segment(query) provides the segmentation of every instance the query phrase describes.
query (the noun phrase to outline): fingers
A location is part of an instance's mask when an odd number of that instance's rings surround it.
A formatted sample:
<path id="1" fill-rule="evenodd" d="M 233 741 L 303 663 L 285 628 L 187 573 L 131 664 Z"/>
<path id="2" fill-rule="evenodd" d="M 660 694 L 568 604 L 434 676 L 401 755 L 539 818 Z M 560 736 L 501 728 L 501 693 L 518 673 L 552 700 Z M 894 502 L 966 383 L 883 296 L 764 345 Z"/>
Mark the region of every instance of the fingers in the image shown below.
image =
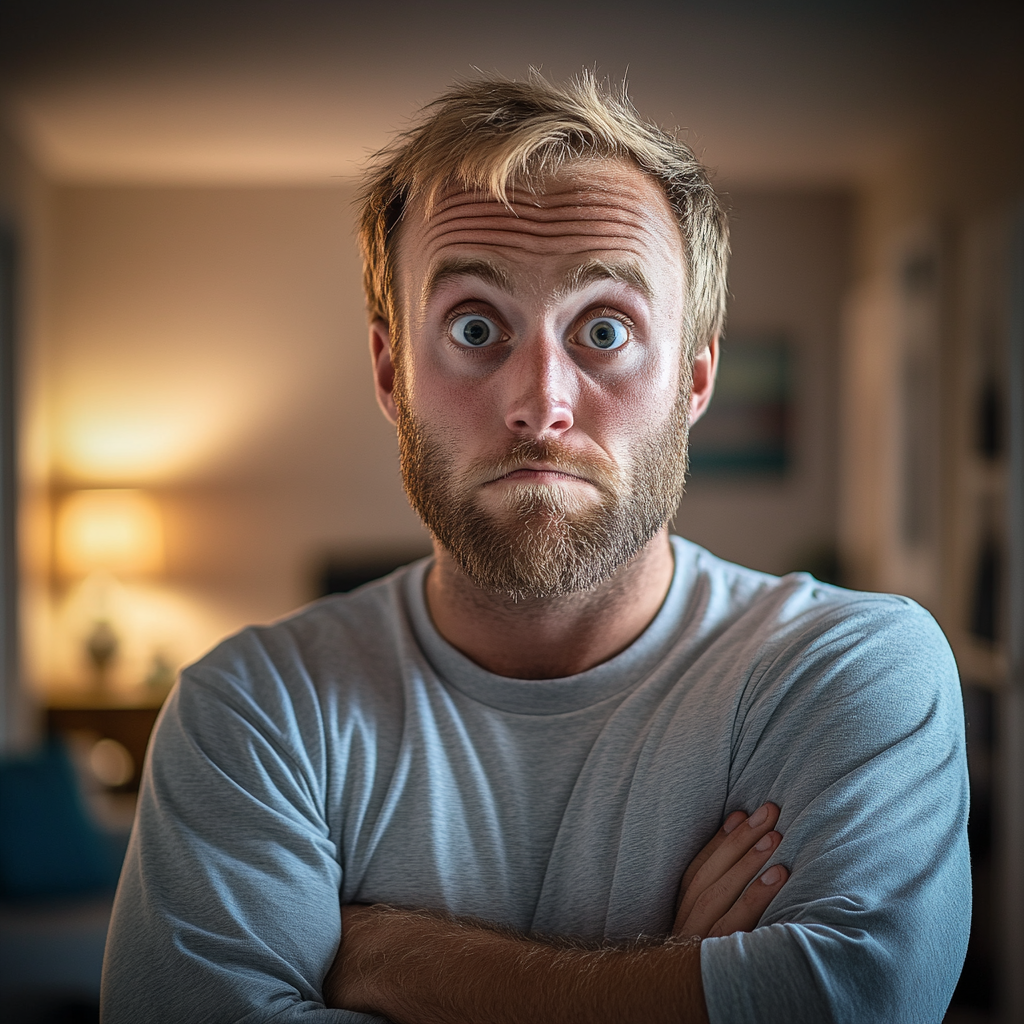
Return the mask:
<path id="1" fill-rule="evenodd" d="M 767 803 L 737 825 L 730 824 L 730 831 L 723 837 L 716 836 L 705 850 L 710 850 L 685 887 L 673 930 L 674 934 L 704 935 L 733 905 L 778 847 L 782 837 L 773 830 L 780 813 L 776 805 Z"/>
<path id="2" fill-rule="evenodd" d="M 713 882 L 697 895 L 692 909 L 683 924 L 684 934 L 707 936 L 716 924 L 730 912 L 740 901 L 745 889 L 775 852 L 782 838 L 778 831 L 765 833 L 748 853 L 719 879 Z M 753 927 L 760 915 L 759 913 L 749 927 Z M 747 915 L 741 913 L 739 917 L 745 921 Z"/>
<path id="3" fill-rule="evenodd" d="M 749 885 L 740 897 L 733 905 L 709 930 L 706 937 L 717 937 L 731 934 L 738 931 L 750 931 L 755 927 L 769 905 L 789 877 L 789 871 L 781 865 L 774 865 L 769 868 L 755 881 Z"/>
<path id="4" fill-rule="evenodd" d="M 708 859 L 721 845 L 735 828 L 746 820 L 747 816 L 743 811 L 738 810 L 731 813 L 725 820 L 721 828 L 691 862 L 684 874 L 680 887 L 679 898 L 676 905 L 680 904 L 686 892 L 698 871 Z"/>
<path id="5" fill-rule="evenodd" d="M 745 889 L 775 852 L 782 838 L 779 833 L 773 831 L 767 833 L 732 867 L 720 878 L 710 883 L 695 896 L 692 907 L 682 922 L 680 934 L 708 936 L 715 925 L 738 903 Z M 739 918 L 744 921 L 757 903 L 746 905 L 746 911 L 738 913 Z M 753 927 L 759 917 L 759 912 L 749 927 Z"/>

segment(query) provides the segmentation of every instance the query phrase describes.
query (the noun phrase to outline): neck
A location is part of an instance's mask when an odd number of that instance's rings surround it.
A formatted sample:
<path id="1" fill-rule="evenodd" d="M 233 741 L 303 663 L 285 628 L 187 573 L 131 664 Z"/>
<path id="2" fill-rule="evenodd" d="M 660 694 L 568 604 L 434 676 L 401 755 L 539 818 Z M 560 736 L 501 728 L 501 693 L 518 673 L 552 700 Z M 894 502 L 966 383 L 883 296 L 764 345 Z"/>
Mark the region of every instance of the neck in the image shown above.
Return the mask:
<path id="1" fill-rule="evenodd" d="M 435 545 L 435 563 L 426 581 L 427 606 L 437 630 L 446 640 L 481 667 L 496 674 L 523 679 L 550 679 L 577 674 L 604 662 L 630 645 L 650 624 L 665 599 L 673 575 L 673 557 L 667 529 L 663 528 L 632 560 L 619 568 L 613 576 L 592 590 L 553 598 L 515 600 L 483 590 L 471 581 L 444 550 Z"/>

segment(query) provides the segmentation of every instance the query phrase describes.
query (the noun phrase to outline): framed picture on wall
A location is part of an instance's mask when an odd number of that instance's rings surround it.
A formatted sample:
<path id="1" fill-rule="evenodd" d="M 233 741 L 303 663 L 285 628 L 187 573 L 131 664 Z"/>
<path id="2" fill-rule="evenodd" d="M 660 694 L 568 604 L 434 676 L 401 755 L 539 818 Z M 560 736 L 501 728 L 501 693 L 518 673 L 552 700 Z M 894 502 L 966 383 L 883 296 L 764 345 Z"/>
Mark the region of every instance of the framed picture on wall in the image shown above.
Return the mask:
<path id="1" fill-rule="evenodd" d="M 690 440 L 690 471 L 695 478 L 745 475 L 783 475 L 792 463 L 793 347 L 786 335 L 767 333 L 730 336 L 723 342 L 714 397 L 704 417 L 694 425 Z"/>

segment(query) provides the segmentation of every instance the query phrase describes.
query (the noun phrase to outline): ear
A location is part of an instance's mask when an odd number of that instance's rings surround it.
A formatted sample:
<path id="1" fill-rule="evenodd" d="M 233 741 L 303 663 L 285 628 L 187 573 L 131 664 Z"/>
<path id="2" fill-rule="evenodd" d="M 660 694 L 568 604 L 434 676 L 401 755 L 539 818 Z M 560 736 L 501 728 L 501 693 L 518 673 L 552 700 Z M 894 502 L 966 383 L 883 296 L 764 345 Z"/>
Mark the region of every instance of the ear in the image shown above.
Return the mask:
<path id="1" fill-rule="evenodd" d="M 691 426 L 704 414 L 711 399 L 716 377 L 719 352 L 719 338 L 716 333 L 711 339 L 707 346 L 695 357 L 692 372 L 692 386 L 689 411 L 689 422 Z"/>
<path id="2" fill-rule="evenodd" d="M 377 318 L 370 323 L 369 338 L 377 401 L 384 414 L 392 424 L 397 424 L 397 409 L 394 399 L 395 369 L 392 357 L 390 329 L 387 321 Z"/>

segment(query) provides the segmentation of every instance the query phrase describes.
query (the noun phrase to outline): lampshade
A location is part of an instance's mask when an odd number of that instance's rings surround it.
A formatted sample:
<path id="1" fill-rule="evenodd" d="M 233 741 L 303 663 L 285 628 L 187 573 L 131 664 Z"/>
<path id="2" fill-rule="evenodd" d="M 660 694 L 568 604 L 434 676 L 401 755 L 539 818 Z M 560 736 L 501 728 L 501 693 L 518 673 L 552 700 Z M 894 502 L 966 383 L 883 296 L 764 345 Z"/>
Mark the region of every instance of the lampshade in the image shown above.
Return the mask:
<path id="1" fill-rule="evenodd" d="M 56 523 L 56 554 L 58 567 L 66 575 L 82 575 L 98 570 L 105 570 L 118 575 L 143 575 L 161 571 L 164 563 L 163 527 L 159 507 L 151 495 L 136 489 L 91 489 L 72 492 L 61 502 Z"/>

